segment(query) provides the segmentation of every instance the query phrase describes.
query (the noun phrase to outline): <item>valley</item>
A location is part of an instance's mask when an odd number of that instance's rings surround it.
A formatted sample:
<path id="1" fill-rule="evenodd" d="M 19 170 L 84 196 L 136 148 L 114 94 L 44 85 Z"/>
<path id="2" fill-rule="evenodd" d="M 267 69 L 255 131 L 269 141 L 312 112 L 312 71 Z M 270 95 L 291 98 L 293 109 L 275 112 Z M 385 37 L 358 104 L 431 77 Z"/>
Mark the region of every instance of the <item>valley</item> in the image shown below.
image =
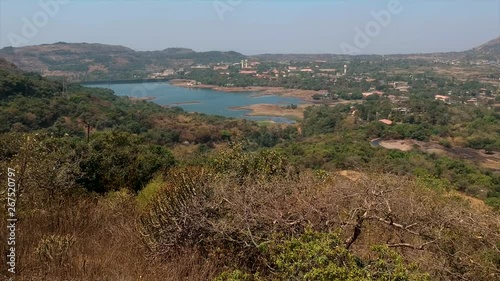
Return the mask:
<path id="1" fill-rule="evenodd" d="M 246 55 L 233 51 L 198 52 L 185 48 L 168 48 L 161 51 L 136 51 L 125 46 L 66 42 L 0 49 L 0 173 L 16 184 L 16 200 L 17 213 L 0 212 L 0 220 L 7 221 L 16 215 L 16 228 L 21 230 L 13 250 L 2 244 L 5 253 L 16 252 L 17 280 L 191 280 L 195 281 L 354 280 L 378 281 L 463 280 L 487 281 L 500 279 L 500 42 L 498 38 L 476 48 L 460 52 L 393 55 L 276 54 Z M 1 227 L 0 234 L 5 237 L 14 231 Z M 10 278 L 12 272 L 1 269 L 0 276 Z M 2 255 L 2 265 L 10 261 L 10 256 Z M 8 202 L 5 191 L 0 196 Z"/>

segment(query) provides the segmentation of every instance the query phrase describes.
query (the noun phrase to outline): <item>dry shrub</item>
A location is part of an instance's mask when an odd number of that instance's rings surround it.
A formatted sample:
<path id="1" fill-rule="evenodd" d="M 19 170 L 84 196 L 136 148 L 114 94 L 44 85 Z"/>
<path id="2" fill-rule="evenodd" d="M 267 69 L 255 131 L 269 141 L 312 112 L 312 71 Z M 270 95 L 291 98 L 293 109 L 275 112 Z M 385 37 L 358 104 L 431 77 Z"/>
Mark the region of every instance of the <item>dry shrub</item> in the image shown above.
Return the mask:
<path id="1" fill-rule="evenodd" d="M 68 266 L 72 253 L 72 248 L 75 242 L 75 238 L 70 235 L 51 235 L 45 237 L 40 240 L 38 246 L 35 250 L 35 254 L 38 255 L 41 264 L 42 264 L 47 268 L 52 271 L 56 269 Z"/>
<path id="2" fill-rule="evenodd" d="M 305 174 L 298 180 L 271 178 L 266 182 L 224 178 L 217 180 L 195 176 L 199 181 L 193 185 L 198 187 L 196 192 L 180 195 L 182 210 L 173 212 L 169 206 L 173 189 L 167 189 L 163 197 L 159 198 L 148 219 L 143 221 L 143 226 L 147 227 L 161 217 L 164 221 L 145 231 L 149 238 L 159 234 L 162 239 L 155 239 L 154 253 L 168 257 L 185 249 L 195 249 L 209 259 L 220 261 L 220 266 L 240 268 L 251 272 L 268 270 L 268 262 L 260 249 L 269 243 L 303 234 L 306 228 L 323 232 L 340 230 L 346 247 L 360 257 L 370 258 L 370 248 L 374 245 L 385 245 L 398 251 L 407 261 L 415 263 L 437 280 L 492 280 L 499 277 L 499 265 L 500 221 L 496 212 L 473 209 L 468 202 L 460 198 L 451 198 L 441 191 L 420 185 L 409 179 L 387 175 L 364 175 L 356 182 L 340 176 L 319 179 Z"/>
<path id="3" fill-rule="evenodd" d="M 127 192 L 115 192 L 104 196 L 75 191 L 64 169 L 58 174 L 52 165 L 58 161 L 39 150 L 35 155 L 28 153 L 29 149 L 24 149 L 11 165 L 17 169 L 27 163 L 23 179 L 23 187 L 18 194 L 18 221 L 16 245 L 18 280 L 209 280 L 226 269 L 240 268 L 249 272 L 269 272 L 269 259 L 260 249 L 267 244 L 302 235 L 307 228 L 321 232 L 340 231 L 344 246 L 361 258 L 370 257 L 370 247 L 378 244 L 387 245 L 402 254 L 406 260 L 415 263 L 437 280 L 494 280 L 500 278 L 500 219 L 494 211 L 474 208 L 465 200 L 409 179 L 387 175 L 362 175 L 353 180 L 340 176 L 290 175 L 287 165 L 278 155 L 266 152 L 252 156 L 240 155 L 240 151 L 221 156 L 211 169 L 192 167 L 175 169 L 166 177 L 167 184 L 149 206 L 146 213 L 138 212 L 134 195 Z M 0 234 L 5 237 L 7 228 L 0 228 Z M 42 167 L 35 156 L 44 158 Z M 58 177 L 62 181 L 54 183 L 53 176 Z M 6 264 L 6 256 L 2 255 L 1 262 Z M 7 243 L 1 243 L 4 251 Z M 4 211 L 1 220 L 6 220 Z"/>
<path id="4" fill-rule="evenodd" d="M 141 232 L 143 233 L 146 243 L 152 252 L 165 257 L 171 257 L 177 255 L 182 249 L 193 247 L 197 244 L 202 244 L 214 234 L 209 231 L 208 220 L 212 215 L 214 209 L 209 204 L 212 194 L 209 180 L 211 176 L 205 168 L 190 167 L 188 168 L 182 168 L 172 169 L 166 178 L 167 184 L 163 189 L 150 204 L 149 210 L 141 218 Z"/>
<path id="5" fill-rule="evenodd" d="M 24 213 L 18 223 L 16 246 L 17 261 L 16 268 L 16 280 L 129 280 L 210 280 L 216 273 L 215 265 L 208 262 L 195 251 L 183 251 L 171 262 L 150 258 L 148 254 L 149 250 L 144 244 L 137 227 L 138 215 L 133 196 L 127 192 L 118 192 L 105 196 L 94 196 L 88 195 L 59 198 L 53 206 Z M 2 255 L 2 263 L 6 264 L 5 255 Z M 4 237 L 5 231 L 3 227 L 0 234 Z"/>

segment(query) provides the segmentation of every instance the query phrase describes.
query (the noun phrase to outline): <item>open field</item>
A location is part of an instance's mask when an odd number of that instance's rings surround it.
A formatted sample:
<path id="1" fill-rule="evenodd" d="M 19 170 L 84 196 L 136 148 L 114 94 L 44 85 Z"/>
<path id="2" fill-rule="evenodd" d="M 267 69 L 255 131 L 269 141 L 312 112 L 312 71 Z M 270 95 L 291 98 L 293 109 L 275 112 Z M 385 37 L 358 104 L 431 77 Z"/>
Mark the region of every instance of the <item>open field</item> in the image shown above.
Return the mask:
<path id="1" fill-rule="evenodd" d="M 425 152 L 430 153 L 453 156 L 479 163 L 485 168 L 496 170 L 500 170 L 500 152 L 496 152 L 493 154 L 487 154 L 483 151 L 470 148 L 465 148 L 457 147 L 447 148 L 439 144 L 432 142 L 425 142 L 408 139 L 404 140 L 383 140 L 379 142 L 380 147 L 388 149 L 396 149 L 402 151 L 409 151 L 414 148 L 416 148 Z"/>

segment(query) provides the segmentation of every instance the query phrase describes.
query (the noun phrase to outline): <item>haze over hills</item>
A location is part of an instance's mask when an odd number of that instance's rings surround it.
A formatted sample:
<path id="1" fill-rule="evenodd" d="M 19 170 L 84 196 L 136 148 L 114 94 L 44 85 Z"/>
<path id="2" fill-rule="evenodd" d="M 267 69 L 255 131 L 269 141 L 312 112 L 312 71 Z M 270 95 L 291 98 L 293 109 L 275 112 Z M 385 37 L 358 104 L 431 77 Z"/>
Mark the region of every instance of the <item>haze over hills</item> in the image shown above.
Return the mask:
<path id="1" fill-rule="evenodd" d="M 473 49 L 472 51 L 479 53 L 481 53 L 487 55 L 491 55 L 498 56 L 500 53 L 500 37 L 497 38 L 486 43 L 480 46 Z"/>
<path id="2" fill-rule="evenodd" d="M 71 43 L 60 42 L 56 43 L 15 48 L 11 47 L 6 47 L 0 50 L 0 57 L 12 62 L 24 71 L 38 72 L 45 76 L 65 76 L 77 81 L 89 81 L 102 80 L 104 76 L 109 80 L 116 80 L 145 78 L 149 73 L 159 72 L 169 69 L 177 70 L 196 65 L 211 65 L 222 62 L 227 63 L 236 63 L 243 59 L 250 58 L 265 61 L 288 61 L 343 60 L 348 59 L 348 55 L 322 54 L 263 54 L 249 57 L 234 51 L 225 52 L 219 51 L 199 52 L 186 48 L 169 48 L 159 51 L 135 51 L 129 47 L 91 43 Z M 500 60 L 500 37 L 471 50 L 459 52 L 424 54 L 389 55 L 385 57 L 416 59 L 439 59 L 486 60 L 495 62 Z M 359 58 L 373 57 L 369 55 L 360 55 Z"/>
<path id="3" fill-rule="evenodd" d="M 236 52 L 198 52 L 185 48 L 168 48 L 161 51 L 135 51 L 127 47 L 101 44 L 57 42 L 59 43 L 16 48 L 7 47 L 0 50 L 0 57 L 12 62 L 25 71 L 39 72 L 46 76 L 68 76 L 78 80 L 95 80 L 95 76 L 104 75 L 108 76 L 112 79 L 129 79 L 153 72 L 172 67 L 181 67 L 187 65 L 206 64 L 224 61 L 238 61 L 246 56 Z"/>
<path id="4" fill-rule="evenodd" d="M 287 90 L 329 86 L 328 91 L 306 91 L 317 103 L 304 108 L 304 117 L 289 125 L 255 122 L 186 112 L 175 106 L 166 108 L 145 100 L 115 96 L 111 90 L 49 80 L 35 73 L 24 73 L 0 58 L 0 164 L 5 171 L 15 170 L 22 180 L 18 229 L 24 230 L 16 279 L 23 280 L 234 280 L 294 280 L 301 269 L 299 279 L 318 280 L 467 280 L 488 281 L 500 278 L 500 216 L 500 164 L 500 117 L 494 106 L 500 99 L 499 87 L 474 80 L 464 81 L 443 77 L 436 72 L 424 73 L 413 70 L 422 65 L 438 66 L 442 63 L 401 60 L 382 60 L 352 59 L 349 66 L 353 73 L 367 73 L 364 80 L 345 74 L 314 77 L 307 73 L 286 72 L 287 78 L 280 81 Z M 196 79 L 228 83 L 228 78 L 244 78 L 241 88 L 253 85 L 259 77 L 218 75 L 215 70 L 199 69 Z M 166 57 L 193 57 L 200 55 L 181 48 L 156 52 Z M 122 47 L 112 47 L 123 58 L 137 54 Z M 77 48 L 71 49 L 66 57 L 86 58 Z M 260 68 L 287 68 L 296 66 L 261 63 Z M 291 112 L 293 105 L 278 104 L 281 112 Z M 5 236 L 13 232 L 8 228 L 2 228 Z M 60 43 L 58 53 L 69 46 Z M 54 260 L 62 251 L 64 260 Z M 2 263 L 7 264 L 8 255 L 3 255 Z M 107 46 L 86 46 L 102 50 Z M 435 96 L 435 93 L 450 93 L 446 96 Z"/>
<path id="5" fill-rule="evenodd" d="M 0 227 L 1 264 L 0 280 L 60 281 L 66 280 L 223 281 L 347 280 L 378 281 L 500 281 L 500 1 L 275 1 L 147 1 L 0 0 L 0 172 L 5 180 L 0 196 L 7 206 L 0 214 L 7 227 Z"/>

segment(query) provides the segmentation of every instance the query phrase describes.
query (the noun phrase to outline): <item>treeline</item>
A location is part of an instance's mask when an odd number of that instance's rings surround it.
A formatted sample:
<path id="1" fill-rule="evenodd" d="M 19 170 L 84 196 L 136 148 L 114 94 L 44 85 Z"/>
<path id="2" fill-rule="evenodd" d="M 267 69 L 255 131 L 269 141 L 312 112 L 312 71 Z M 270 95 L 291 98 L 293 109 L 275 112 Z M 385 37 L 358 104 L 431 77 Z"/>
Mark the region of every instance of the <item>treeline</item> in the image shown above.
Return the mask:
<path id="1" fill-rule="evenodd" d="M 500 175 L 496 172 L 482 167 L 474 162 L 451 156 L 430 154 L 420 151 L 417 147 L 408 152 L 393 151 L 370 146 L 370 140 L 378 138 L 394 140 L 411 139 L 422 141 L 431 141 L 443 145 L 444 149 L 463 146 L 480 149 L 487 153 L 498 153 L 500 146 L 499 134 L 495 134 L 500 128 L 498 114 L 484 109 L 462 107 L 456 108 L 433 101 L 409 101 L 421 111 L 412 122 L 388 125 L 378 121 L 379 118 L 392 118 L 398 121 L 389 109 L 384 113 L 384 100 L 351 106 L 339 105 L 334 107 L 320 106 L 307 108 L 301 125 L 303 136 L 293 142 L 285 142 L 279 145 L 297 164 L 306 168 L 330 170 L 369 170 L 406 176 L 414 176 L 418 178 L 432 178 L 439 181 L 449 189 L 455 189 L 483 200 L 496 208 L 500 208 Z M 400 118 L 408 118 L 403 114 Z"/>

